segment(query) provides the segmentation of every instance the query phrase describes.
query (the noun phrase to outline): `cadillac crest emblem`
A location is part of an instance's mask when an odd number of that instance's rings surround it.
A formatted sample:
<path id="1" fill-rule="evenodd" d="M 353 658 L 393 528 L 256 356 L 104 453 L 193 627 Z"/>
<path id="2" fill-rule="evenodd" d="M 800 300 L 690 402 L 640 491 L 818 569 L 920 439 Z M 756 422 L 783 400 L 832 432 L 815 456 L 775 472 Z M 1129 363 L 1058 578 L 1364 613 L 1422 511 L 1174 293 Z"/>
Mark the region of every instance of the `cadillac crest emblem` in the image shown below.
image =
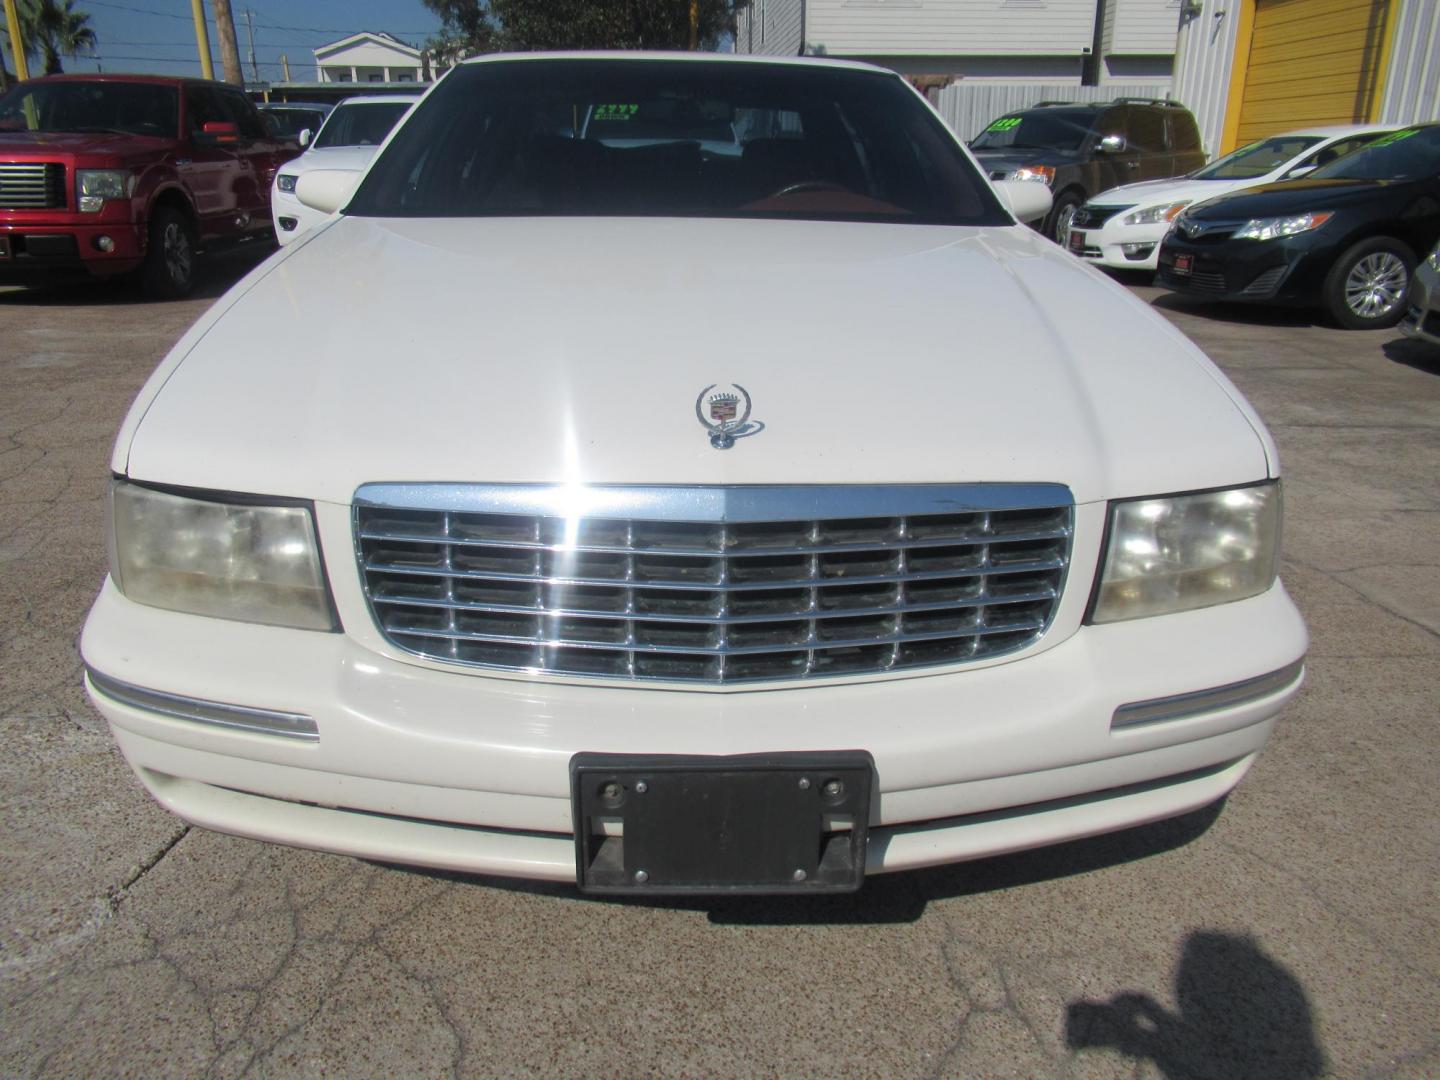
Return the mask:
<path id="1" fill-rule="evenodd" d="M 720 384 L 712 384 L 701 391 L 696 400 L 695 409 L 698 421 L 710 432 L 711 445 L 718 449 L 727 449 L 733 446 L 738 437 L 758 431 L 761 425 L 749 423 L 749 419 L 752 409 L 752 401 L 745 388 L 737 384 L 731 384 L 730 390 L 714 392 Z"/>

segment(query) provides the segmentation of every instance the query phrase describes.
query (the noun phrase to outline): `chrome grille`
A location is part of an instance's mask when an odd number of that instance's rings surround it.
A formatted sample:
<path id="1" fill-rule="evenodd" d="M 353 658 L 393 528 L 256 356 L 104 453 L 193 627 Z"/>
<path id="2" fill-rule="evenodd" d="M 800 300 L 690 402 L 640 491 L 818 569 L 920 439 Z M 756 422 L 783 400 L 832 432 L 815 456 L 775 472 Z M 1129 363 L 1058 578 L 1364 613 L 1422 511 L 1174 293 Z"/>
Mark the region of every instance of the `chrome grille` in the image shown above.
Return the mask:
<path id="1" fill-rule="evenodd" d="M 388 641 L 415 654 L 453 663 L 542 673 L 683 682 L 727 683 L 862 674 L 972 661 L 1018 650 L 1038 641 L 1054 614 L 1069 557 L 1073 515 L 1068 490 L 1058 485 L 877 488 L 585 488 L 594 506 L 579 514 L 559 508 L 574 493 L 548 489 L 424 485 L 368 485 L 357 494 L 354 521 L 357 555 L 372 616 Z"/>
<path id="2" fill-rule="evenodd" d="M 1094 228 L 1099 228 L 1116 215 L 1131 208 L 1132 204 L 1120 206 L 1098 205 L 1085 204 L 1076 210 L 1071 223 L 1072 227 L 1085 229 Z"/>
<path id="3" fill-rule="evenodd" d="M 65 166 L 57 163 L 0 163 L 0 209 L 41 209 L 65 207 Z"/>

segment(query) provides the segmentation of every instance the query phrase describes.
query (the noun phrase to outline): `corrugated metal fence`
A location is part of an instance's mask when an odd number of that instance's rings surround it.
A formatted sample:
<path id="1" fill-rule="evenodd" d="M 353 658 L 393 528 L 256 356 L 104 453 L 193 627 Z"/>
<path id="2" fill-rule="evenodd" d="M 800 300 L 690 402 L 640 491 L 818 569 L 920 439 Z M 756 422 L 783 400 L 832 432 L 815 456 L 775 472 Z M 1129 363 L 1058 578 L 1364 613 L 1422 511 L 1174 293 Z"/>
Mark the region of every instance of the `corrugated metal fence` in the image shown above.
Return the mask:
<path id="1" fill-rule="evenodd" d="M 1395 35 L 1390 70 L 1381 115 L 1381 121 L 1405 123 L 1440 120 L 1440 0 L 1408 0 L 1403 4 Z"/>
<path id="2" fill-rule="evenodd" d="M 1171 90 L 1170 83 L 1142 84 L 1114 84 L 1098 87 L 1089 87 L 1070 84 L 1013 84 L 966 82 L 961 81 L 931 92 L 930 99 L 950 127 L 965 141 L 974 138 L 993 120 L 1015 110 L 1030 107 L 1042 101 L 1092 102 L 1112 100 L 1119 97 L 1166 98 Z"/>

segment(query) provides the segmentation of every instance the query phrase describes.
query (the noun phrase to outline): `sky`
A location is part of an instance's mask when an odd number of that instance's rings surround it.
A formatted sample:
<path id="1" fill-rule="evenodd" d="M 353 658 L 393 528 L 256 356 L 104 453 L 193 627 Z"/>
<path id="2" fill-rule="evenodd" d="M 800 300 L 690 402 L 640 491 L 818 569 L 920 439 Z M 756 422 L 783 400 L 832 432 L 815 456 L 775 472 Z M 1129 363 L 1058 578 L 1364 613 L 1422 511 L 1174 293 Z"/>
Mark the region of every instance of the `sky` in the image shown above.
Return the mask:
<path id="1" fill-rule="evenodd" d="M 255 54 L 262 81 L 281 81 L 280 55 L 288 54 L 292 81 L 314 81 L 313 49 L 361 30 L 385 31 L 417 47 L 440 28 L 439 20 L 418 0 L 231 0 L 241 59 L 247 81 L 252 78 L 244 11 L 253 11 Z M 61 58 L 67 72 L 145 72 L 197 76 L 201 74 L 189 0 L 75 0 L 75 8 L 88 13 L 97 38 L 96 58 Z M 224 78 L 211 4 L 206 0 L 211 52 L 216 78 Z M 8 43 L 5 39 L 6 65 L 12 69 Z M 39 74 L 32 60 L 32 75 Z"/>

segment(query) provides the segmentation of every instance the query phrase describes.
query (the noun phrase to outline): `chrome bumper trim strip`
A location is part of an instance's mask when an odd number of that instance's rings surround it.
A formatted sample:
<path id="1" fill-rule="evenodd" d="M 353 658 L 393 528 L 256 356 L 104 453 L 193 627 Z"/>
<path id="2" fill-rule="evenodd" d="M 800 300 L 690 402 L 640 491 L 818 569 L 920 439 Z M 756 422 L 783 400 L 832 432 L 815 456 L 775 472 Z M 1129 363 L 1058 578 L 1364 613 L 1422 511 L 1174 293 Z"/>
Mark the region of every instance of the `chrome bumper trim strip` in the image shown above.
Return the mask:
<path id="1" fill-rule="evenodd" d="M 223 703 L 171 694 L 135 686 L 102 674 L 87 665 L 86 670 L 90 685 L 95 692 L 125 705 L 178 719 L 230 729 L 316 742 L 319 737 L 318 727 L 314 719 L 307 715 Z"/>
<path id="2" fill-rule="evenodd" d="M 1116 709 L 1112 717 L 1111 730 L 1169 721 L 1244 704 L 1265 697 L 1296 684 L 1303 675 L 1304 662 L 1302 658 L 1281 669 L 1261 676 L 1215 688 L 1127 704 Z"/>

